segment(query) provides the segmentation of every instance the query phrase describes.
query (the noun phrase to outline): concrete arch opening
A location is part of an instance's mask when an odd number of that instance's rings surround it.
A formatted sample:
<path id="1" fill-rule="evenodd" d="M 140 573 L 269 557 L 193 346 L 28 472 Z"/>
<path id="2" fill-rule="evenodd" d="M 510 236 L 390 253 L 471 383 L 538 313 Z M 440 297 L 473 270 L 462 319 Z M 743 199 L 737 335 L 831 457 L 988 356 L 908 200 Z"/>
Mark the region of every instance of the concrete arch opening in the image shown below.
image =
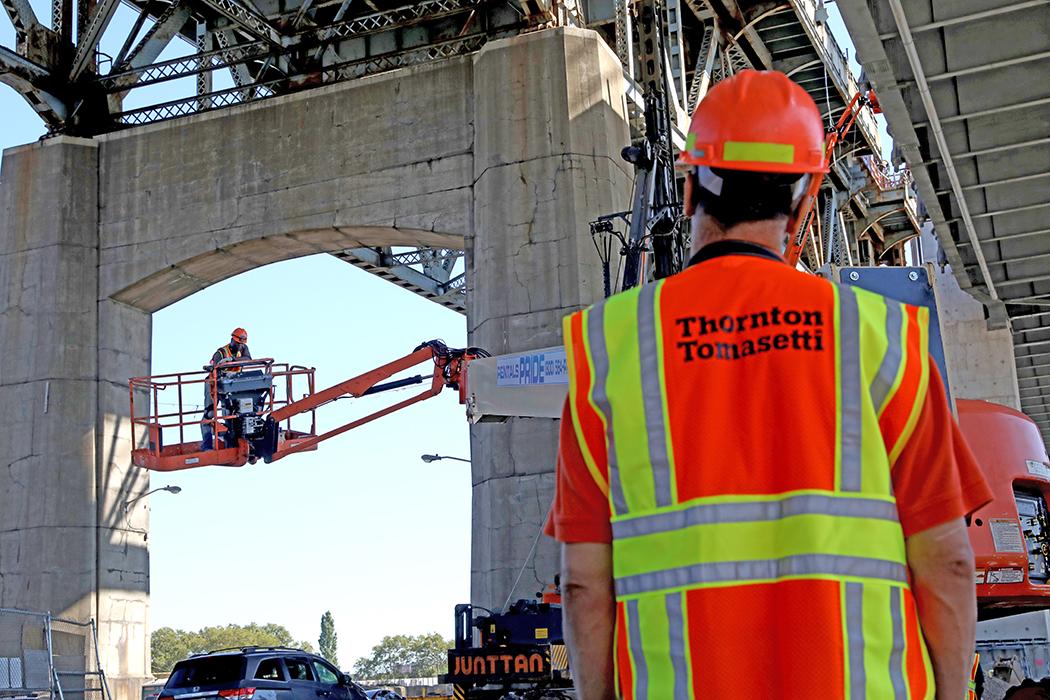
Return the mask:
<path id="1" fill-rule="evenodd" d="M 172 484 L 183 488 L 178 495 L 159 493 L 134 508 L 129 517 L 137 527 L 148 509 L 151 564 L 151 628 L 195 629 L 220 623 L 282 623 L 297 638 L 317 644 L 317 620 L 326 609 L 332 611 L 338 627 L 340 660 L 346 670 L 385 634 L 443 632 L 447 637 L 452 606 L 469 598 L 470 466 L 450 461 L 427 465 L 419 459 L 423 452 L 468 456 L 469 432 L 456 398 L 450 392 L 325 443 L 319 451 L 294 456 L 273 464 L 152 474 L 151 488 Z M 443 337 L 451 344 L 465 344 L 465 318 L 324 254 L 271 264 L 224 281 L 152 314 L 152 371 L 156 373 L 197 368 L 228 335 L 232 322 L 247 327 L 252 353 L 317 367 L 318 386 L 326 386 L 382 363 L 427 337 Z M 329 428 L 419 391 L 413 387 L 379 397 L 336 402 L 318 412 L 319 425 Z M 230 300 L 254 299 L 258 303 L 234 305 L 228 314 L 216 316 L 214 311 Z M 320 279 L 327 293 L 320 300 L 307 283 Z M 191 428 L 186 439 L 200 439 Z"/>
<path id="2" fill-rule="evenodd" d="M 127 379 L 150 372 L 150 313 L 232 274 L 274 261 L 354 246 L 416 244 L 466 248 L 468 341 L 498 354 L 558 344 L 561 316 L 601 297 L 601 270 L 586 228 L 594 216 L 627 208 L 632 175 L 617 153 L 629 141 L 621 65 L 595 32 L 563 27 L 490 43 L 474 57 L 460 57 L 218 112 L 89 139 L 62 137 L 5 151 L 0 176 L 0 441 L 0 605 L 98 620 L 102 656 L 116 700 L 131 700 L 149 669 L 149 553 L 123 522 L 121 503 L 145 490 L 146 474 L 130 468 Z M 557 424 L 551 420 L 523 419 L 472 428 L 472 600 L 486 607 L 501 606 L 550 502 Z M 545 577 L 558 567 L 553 546 L 541 542 L 533 567 Z"/>

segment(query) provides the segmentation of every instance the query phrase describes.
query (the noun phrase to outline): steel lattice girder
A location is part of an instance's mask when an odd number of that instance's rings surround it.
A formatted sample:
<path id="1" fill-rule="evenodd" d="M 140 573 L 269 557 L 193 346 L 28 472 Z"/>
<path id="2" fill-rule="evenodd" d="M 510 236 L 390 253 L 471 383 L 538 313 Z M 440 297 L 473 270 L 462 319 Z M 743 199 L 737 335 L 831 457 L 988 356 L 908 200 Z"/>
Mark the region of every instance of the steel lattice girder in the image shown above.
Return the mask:
<path id="1" fill-rule="evenodd" d="M 131 60 L 98 79 L 104 90 L 115 91 L 130 84 L 141 86 L 175 79 L 200 72 L 200 62 L 205 62 L 210 70 L 229 68 L 253 60 L 279 55 L 280 51 L 276 50 L 266 41 L 254 40 L 157 63 L 141 62 L 131 66 Z M 478 0 L 431 0 L 414 5 L 398 8 L 387 12 L 377 13 L 299 32 L 288 40 L 291 47 L 327 41 L 335 37 L 342 38 L 365 36 L 393 27 L 410 25 L 421 21 L 435 19 L 476 9 L 479 4 Z"/>
<path id="2" fill-rule="evenodd" d="M 392 253 L 388 249 L 363 247 L 345 250 L 333 255 L 359 268 L 460 313 L 466 313 L 465 287 L 466 278 L 464 273 L 448 279 L 452 266 L 462 255 L 462 251 L 447 249 L 423 248 L 401 253 Z M 450 264 L 441 266 L 443 279 L 432 277 L 433 270 L 422 271 L 412 266 L 418 264 L 426 267 L 427 263 L 436 261 Z"/>
<path id="3" fill-rule="evenodd" d="M 132 125 L 151 123 L 277 95 L 276 88 L 289 80 L 281 77 L 203 94 L 196 94 L 176 100 L 118 113 L 114 116 L 123 124 Z M 438 44 L 430 44 L 414 49 L 329 66 L 319 72 L 325 83 L 360 77 L 382 71 L 425 62 L 439 58 L 475 53 L 486 42 L 486 36 L 476 35 Z"/>

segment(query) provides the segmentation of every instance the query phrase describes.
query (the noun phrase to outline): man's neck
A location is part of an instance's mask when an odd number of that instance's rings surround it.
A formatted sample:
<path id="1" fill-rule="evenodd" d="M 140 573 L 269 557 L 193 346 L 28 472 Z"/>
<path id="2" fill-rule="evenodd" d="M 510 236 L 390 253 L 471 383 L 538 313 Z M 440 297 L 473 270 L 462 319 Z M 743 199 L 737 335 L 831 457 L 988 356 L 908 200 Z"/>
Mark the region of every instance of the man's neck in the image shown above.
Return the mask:
<path id="1" fill-rule="evenodd" d="M 783 255 L 786 244 L 786 217 L 757 222 L 748 222 L 736 225 L 726 229 L 709 216 L 701 216 L 698 223 L 693 226 L 693 237 L 691 249 L 691 256 L 695 254 L 706 245 L 719 241 L 731 240 L 745 242 L 763 247 L 779 255 Z"/>

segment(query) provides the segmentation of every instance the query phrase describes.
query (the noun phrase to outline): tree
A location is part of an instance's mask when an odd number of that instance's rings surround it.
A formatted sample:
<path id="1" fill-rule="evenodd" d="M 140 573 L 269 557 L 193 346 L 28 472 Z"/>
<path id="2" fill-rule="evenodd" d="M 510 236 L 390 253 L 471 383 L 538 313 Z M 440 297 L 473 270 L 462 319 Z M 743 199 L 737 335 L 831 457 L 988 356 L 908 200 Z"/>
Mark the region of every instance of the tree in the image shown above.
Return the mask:
<path id="1" fill-rule="evenodd" d="M 382 680 L 394 678 L 418 678 L 431 677 L 447 672 L 447 651 L 452 647 L 452 641 L 444 639 L 438 632 L 418 636 L 403 635 L 387 636 L 378 644 L 372 648 L 371 656 L 359 658 L 354 667 L 355 677 L 372 680 Z"/>
<path id="2" fill-rule="evenodd" d="M 318 641 L 320 654 L 331 663 L 337 667 L 339 666 L 337 654 L 337 634 L 335 630 L 334 618 L 330 611 L 326 611 L 321 617 L 320 626 L 320 635 Z"/>
<path id="3" fill-rule="evenodd" d="M 165 627 L 154 631 L 151 638 L 152 658 L 152 671 L 156 674 L 169 673 L 176 662 L 196 653 L 203 653 L 211 650 L 249 646 L 283 646 L 299 648 L 312 652 L 313 648 L 309 642 L 295 640 L 289 631 L 283 626 L 271 623 L 262 625 L 253 623 L 248 625 L 230 625 L 206 627 L 194 632 Z"/>

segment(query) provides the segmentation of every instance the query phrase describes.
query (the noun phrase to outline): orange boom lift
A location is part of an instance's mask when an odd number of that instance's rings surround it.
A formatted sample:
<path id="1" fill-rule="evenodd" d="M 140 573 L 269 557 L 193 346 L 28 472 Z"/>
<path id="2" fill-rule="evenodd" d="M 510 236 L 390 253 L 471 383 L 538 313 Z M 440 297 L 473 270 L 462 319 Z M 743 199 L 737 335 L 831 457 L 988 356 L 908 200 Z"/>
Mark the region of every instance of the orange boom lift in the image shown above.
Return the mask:
<path id="1" fill-rule="evenodd" d="M 797 232 L 789 239 L 785 254 L 785 258 L 790 265 L 795 266 L 798 262 L 813 225 L 811 214 L 816 204 L 818 195 L 823 182 L 823 176 L 813 175 L 800 209 L 789 223 L 788 231 Z M 846 106 L 837 123 L 828 133 L 825 146 L 826 161 L 830 166 L 834 161 L 834 149 L 839 142 L 844 139 L 865 106 L 871 108 L 875 114 L 882 112 L 874 91 L 857 92 Z"/>
<path id="2" fill-rule="evenodd" d="M 412 353 L 321 391 L 314 390 L 314 368 L 277 364 L 271 359 L 249 360 L 225 363 L 210 370 L 133 378 L 129 381 L 133 444 L 138 445 L 142 429 L 147 444 L 132 450 L 132 464 L 156 471 L 172 471 L 207 466 L 240 466 L 260 460 L 269 463 L 294 453 L 316 449 L 319 443 L 389 414 L 438 395 L 445 387 L 459 391 L 460 403 L 466 403 L 465 364 L 472 359 L 489 355 L 479 348 L 451 349 L 437 339 L 420 344 Z M 360 398 L 429 381 L 429 386 L 421 392 L 318 435 L 315 410 L 339 399 Z M 203 419 L 204 408 L 188 403 L 185 389 L 192 387 L 192 391 L 210 391 L 216 415 L 209 419 Z M 195 433 L 201 424 L 210 422 L 216 437 L 214 449 L 201 450 L 199 440 L 187 441 L 187 427 Z M 425 362 L 433 363 L 432 373 L 391 379 L 393 376 Z M 293 429 L 293 419 L 308 417 L 309 426 Z M 165 445 L 165 436 L 178 435 L 178 442 Z M 296 391 L 303 391 L 301 398 L 292 399 Z M 161 407 L 174 407 L 166 413 Z M 174 403 L 161 401 L 170 398 Z"/>

